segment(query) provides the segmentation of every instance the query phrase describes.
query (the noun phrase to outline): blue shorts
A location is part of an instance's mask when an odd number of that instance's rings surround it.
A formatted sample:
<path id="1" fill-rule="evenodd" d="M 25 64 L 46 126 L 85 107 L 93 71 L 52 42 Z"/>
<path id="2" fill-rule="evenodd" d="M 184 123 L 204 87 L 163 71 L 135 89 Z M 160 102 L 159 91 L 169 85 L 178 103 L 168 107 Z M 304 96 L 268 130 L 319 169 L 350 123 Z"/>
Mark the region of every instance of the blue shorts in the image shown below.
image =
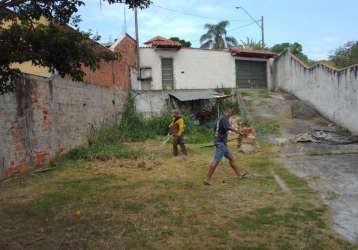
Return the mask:
<path id="1" fill-rule="evenodd" d="M 216 149 L 215 153 L 214 160 L 218 162 L 224 157 L 228 159 L 232 159 L 233 156 L 229 150 L 227 145 L 221 142 L 217 142 L 216 145 Z"/>

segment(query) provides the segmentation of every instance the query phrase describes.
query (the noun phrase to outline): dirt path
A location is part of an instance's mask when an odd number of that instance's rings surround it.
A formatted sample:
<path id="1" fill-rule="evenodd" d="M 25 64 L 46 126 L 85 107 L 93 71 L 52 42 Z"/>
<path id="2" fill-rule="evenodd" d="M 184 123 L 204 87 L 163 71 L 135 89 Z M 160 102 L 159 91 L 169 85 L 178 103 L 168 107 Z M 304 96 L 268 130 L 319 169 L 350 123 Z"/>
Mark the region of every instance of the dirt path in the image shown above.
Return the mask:
<path id="1" fill-rule="evenodd" d="M 316 129 L 333 130 L 338 128 L 331 124 L 321 117 L 315 116 L 303 119 L 292 118 L 291 108 L 293 103 L 297 103 L 294 98 L 286 94 L 280 94 L 276 93 L 270 98 L 263 98 L 256 94 L 248 98 L 251 103 L 250 107 L 251 115 L 259 119 L 263 117 L 269 117 L 272 119 L 278 120 L 281 126 L 280 134 L 270 137 L 272 143 L 282 143 L 280 162 L 290 169 L 295 174 L 307 180 L 310 186 L 320 192 L 321 196 L 324 200 L 334 211 L 334 218 L 333 229 L 349 241 L 358 243 L 358 153 L 358 145 L 334 145 L 307 143 L 303 144 L 292 143 L 287 140 L 300 133 L 304 133 Z"/>

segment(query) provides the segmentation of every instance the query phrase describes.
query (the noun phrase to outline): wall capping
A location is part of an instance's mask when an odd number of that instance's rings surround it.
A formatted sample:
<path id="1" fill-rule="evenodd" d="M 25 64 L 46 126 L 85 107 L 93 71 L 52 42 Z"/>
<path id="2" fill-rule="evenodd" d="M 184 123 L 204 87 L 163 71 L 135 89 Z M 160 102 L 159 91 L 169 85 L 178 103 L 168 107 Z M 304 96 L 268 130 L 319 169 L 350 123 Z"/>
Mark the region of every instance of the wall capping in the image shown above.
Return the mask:
<path id="1" fill-rule="evenodd" d="M 296 56 L 293 54 L 287 49 L 286 50 L 279 55 L 279 56 L 274 59 L 275 61 L 275 62 L 283 56 L 287 54 L 289 54 L 293 60 L 294 59 L 297 62 L 304 68 L 307 70 L 313 71 L 315 69 L 321 67 L 328 69 L 328 71 L 332 71 L 335 73 L 340 73 L 352 70 L 354 70 L 358 71 L 358 64 L 356 64 L 340 69 L 337 68 L 326 64 L 324 63 L 316 63 L 315 65 L 311 66 L 308 65 Z"/>

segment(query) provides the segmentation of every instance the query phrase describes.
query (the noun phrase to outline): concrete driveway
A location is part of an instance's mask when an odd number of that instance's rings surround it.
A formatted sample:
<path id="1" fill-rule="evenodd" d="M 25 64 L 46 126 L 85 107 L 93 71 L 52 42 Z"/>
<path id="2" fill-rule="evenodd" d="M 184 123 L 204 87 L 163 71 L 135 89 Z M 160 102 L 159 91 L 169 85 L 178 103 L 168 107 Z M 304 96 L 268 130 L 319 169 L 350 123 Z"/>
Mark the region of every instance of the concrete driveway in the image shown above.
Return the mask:
<path id="1" fill-rule="evenodd" d="M 298 134 L 308 132 L 314 129 L 333 130 L 340 130 L 340 128 L 326 120 L 314 111 L 306 107 L 304 103 L 300 104 L 294 97 L 284 93 L 271 93 L 271 99 L 257 93 L 253 95 L 242 97 L 245 101 L 249 113 L 254 120 L 261 117 L 270 118 L 279 121 L 281 129 L 281 135 L 277 136 L 271 136 L 270 140 L 274 143 L 281 145 L 280 151 L 281 155 L 280 162 L 297 175 L 306 179 L 311 187 L 320 192 L 323 199 L 333 210 L 334 221 L 333 228 L 344 238 L 351 242 L 358 243 L 358 144 L 342 145 L 330 145 L 323 143 L 296 143 L 293 138 Z M 298 106 L 300 110 L 297 115 L 294 109 Z"/>

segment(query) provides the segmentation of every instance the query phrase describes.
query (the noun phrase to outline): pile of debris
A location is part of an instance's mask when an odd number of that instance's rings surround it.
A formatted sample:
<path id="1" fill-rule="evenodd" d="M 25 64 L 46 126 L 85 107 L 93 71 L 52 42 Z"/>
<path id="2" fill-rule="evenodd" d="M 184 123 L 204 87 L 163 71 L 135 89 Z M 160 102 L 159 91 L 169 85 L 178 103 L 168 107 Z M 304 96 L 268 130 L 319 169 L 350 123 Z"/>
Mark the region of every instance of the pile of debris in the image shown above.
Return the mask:
<path id="1" fill-rule="evenodd" d="M 323 143 L 331 145 L 342 145 L 353 144 L 358 143 L 358 138 L 357 136 L 353 136 L 347 132 L 338 131 L 318 130 L 314 130 L 309 132 L 297 135 L 294 139 L 295 142 L 302 143 L 312 142 L 313 143 Z"/>

